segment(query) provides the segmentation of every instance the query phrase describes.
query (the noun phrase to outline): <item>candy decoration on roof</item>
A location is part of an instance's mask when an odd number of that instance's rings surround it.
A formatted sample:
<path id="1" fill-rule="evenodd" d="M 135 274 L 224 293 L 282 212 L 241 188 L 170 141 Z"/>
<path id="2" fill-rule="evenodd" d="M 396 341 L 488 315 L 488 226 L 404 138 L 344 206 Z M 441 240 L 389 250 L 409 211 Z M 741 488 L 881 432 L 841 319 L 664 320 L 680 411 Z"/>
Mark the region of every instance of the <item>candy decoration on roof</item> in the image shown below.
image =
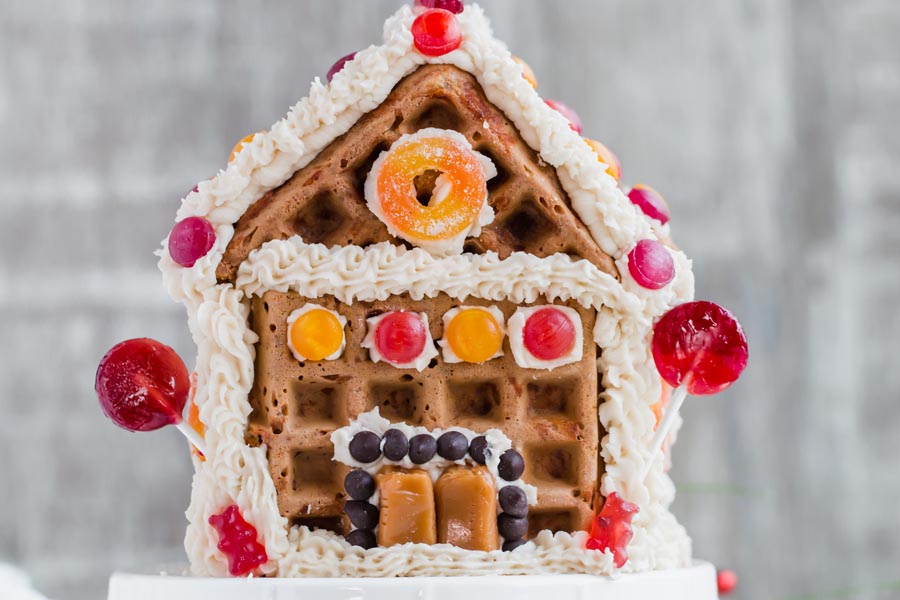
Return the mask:
<path id="1" fill-rule="evenodd" d="M 580 135 L 583 133 L 583 127 L 582 122 L 578 114 L 569 106 L 559 101 L 551 100 L 545 100 L 546 104 L 563 115 L 569 120 L 571 128 Z"/>
<path id="2" fill-rule="evenodd" d="M 215 245 L 216 239 L 216 233 L 210 222 L 200 217 L 189 217 L 175 224 L 168 238 L 168 248 L 170 256 L 175 263 L 186 268 L 192 268 L 196 262 L 207 255 Z"/>
<path id="3" fill-rule="evenodd" d="M 628 196 L 632 203 L 642 210 L 645 215 L 660 222 L 662 225 L 666 225 L 670 220 L 670 210 L 668 205 L 662 195 L 654 189 L 649 186 L 643 185 L 635 185 L 633 189 L 629 192 Z"/>
<path id="4" fill-rule="evenodd" d="M 454 14 L 450 11 L 438 8 L 426 10 L 416 18 L 412 26 L 412 33 L 416 49 L 425 56 L 436 57 L 445 55 L 459 48 L 462 42 L 462 31 Z"/>
<path id="5" fill-rule="evenodd" d="M 191 388 L 187 367 L 172 348 L 150 339 L 136 339 L 121 343 L 110 350 L 100 363 L 96 376 L 95 389 L 103 412 L 118 426 L 131 432 L 150 432 L 172 424 L 201 452 L 206 455 L 205 442 L 192 427 L 183 421 L 183 413 Z"/>
<path id="6" fill-rule="evenodd" d="M 652 352 L 657 369 L 666 383 L 676 388 L 669 406 L 651 444 L 651 458 L 645 464 L 642 480 L 646 477 L 661 452 L 661 448 L 688 394 L 699 395 L 714 395 L 727 389 L 740 377 L 747 365 L 749 354 L 747 339 L 739 323 L 729 311 L 711 302 L 699 301 L 680 305 L 668 312 L 654 327 Z"/>
<path id="7" fill-rule="evenodd" d="M 717 574 L 717 585 L 720 596 L 728 596 L 736 590 L 738 583 L 738 578 L 735 572 L 730 570 L 719 570 Z"/>
<path id="8" fill-rule="evenodd" d="M 667 248 L 658 241 L 647 239 L 639 242 L 629 254 L 629 272 L 638 284 L 647 289 L 656 290 L 664 288 L 674 280 L 676 272 L 674 258 Z"/>
<path id="9" fill-rule="evenodd" d="M 258 531 L 244 519 L 238 506 L 232 504 L 223 513 L 209 517 L 209 524 L 217 531 L 219 538 L 218 549 L 228 558 L 229 572 L 234 577 L 244 577 L 250 575 L 259 567 L 268 562 L 268 558 L 265 546 L 258 541 Z"/>
<path id="10" fill-rule="evenodd" d="M 454 14 L 459 14 L 463 12 L 465 7 L 463 0 L 415 0 L 414 5 L 419 8 L 432 9 L 441 9 L 446 10 Z"/>
<path id="11" fill-rule="evenodd" d="M 523 68 L 523 76 L 529 83 L 533 88 L 537 89 L 538 85 L 537 78 L 533 70 L 529 64 L 519 57 L 513 55 L 513 60 Z"/>
<path id="12" fill-rule="evenodd" d="M 621 162 L 617 155 L 609 149 L 606 145 L 594 140 L 586 139 L 587 144 L 592 148 L 597 155 L 599 161 L 607 165 L 607 173 L 619 182 L 622 176 L 622 167 Z"/>
<path id="13" fill-rule="evenodd" d="M 347 63 L 351 61 L 355 58 L 358 53 L 354 52 L 345 56 L 341 58 L 331 67 L 326 76 L 327 81 L 330 83 L 333 79 L 336 74 L 343 70 Z"/>
<path id="14" fill-rule="evenodd" d="M 229 164 L 233 162 L 243 149 L 245 145 L 252 143 L 256 136 L 266 132 L 257 132 L 259 133 L 254 133 L 247 136 L 238 142 L 233 149 L 230 155 L 228 160 Z"/>
<path id="15" fill-rule="evenodd" d="M 628 561 L 627 547 L 633 536 L 632 520 L 639 511 L 638 506 L 621 498 L 618 493 L 613 492 L 606 499 L 602 510 L 593 520 L 586 545 L 586 549 L 604 552 L 608 550 L 613 553 L 615 567 L 621 569 Z"/>

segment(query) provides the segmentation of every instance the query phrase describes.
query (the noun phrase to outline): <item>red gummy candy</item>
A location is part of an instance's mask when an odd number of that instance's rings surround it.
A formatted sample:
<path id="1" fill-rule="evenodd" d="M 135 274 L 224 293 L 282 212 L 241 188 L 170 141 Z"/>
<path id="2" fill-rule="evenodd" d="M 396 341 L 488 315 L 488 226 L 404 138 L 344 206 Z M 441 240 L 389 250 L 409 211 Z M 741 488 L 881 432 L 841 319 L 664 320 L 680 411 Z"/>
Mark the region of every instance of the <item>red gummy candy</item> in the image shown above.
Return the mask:
<path id="1" fill-rule="evenodd" d="M 428 9 L 435 8 L 443 9 L 455 14 L 459 14 L 463 12 L 465 7 L 462 0 L 415 0 L 415 6 Z"/>
<path id="2" fill-rule="evenodd" d="M 95 382 L 95 387 L 103 412 L 120 427 L 130 431 L 148 432 L 181 422 L 184 408 L 190 392 L 190 378 L 186 366 L 172 348 L 150 339 L 136 339 L 121 343 L 108 352 L 99 365 Z"/>
<path id="3" fill-rule="evenodd" d="M 377 351 L 389 362 L 395 364 L 406 364 L 414 362 L 422 353 L 427 342 L 427 331 L 424 323 L 418 314 L 406 312 L 393 312 L 388 314 L 379 322 L 375 331 L 375 343 Z"/>
<path id="4" fill-rule="evenodd" d="M 738 578 L 735 572 L 728 570 L 720 570 L 717 574 L 717 585 L 719 594 L 723 596 L 729 595 L 734 592 L 738 584 Z"/>
<path id="5" fill-rule="evenodd" d="M 217 547 L 228 559 L 229 565 L 229 573 L 236 577 L 243 577 L 251 574 L 254 570 L 268 561 L 268 557 L 265 546 L 258 541 L 258 531 L 242 517 L 238 506 L 232 504 L 223 513 L 209 517 L 209 523 L 217 532 L 220 540 Z"/>
<path id="6" fill-rule="evenodd" d="M 422 55 L 434 57 L 445 55 L 459 48 L 462 42 L 462 32 L 459 24 L 454 14 L 447 10 L 435 8 L 427 10 L 416 18 L 411 28 L 415 46 Z"/>
<path id="7" fill-rule="evenodd" d="M 346 64 L 356 58 L 357 53 L 355 52 L 342 57 L 338 60 L 331 68 L 328 72 L 326 77 L 328 82 L 331 82 L 336 74 L 342 71 Z"/>
<path id="8" fill-rule="evenodd" d="M 633 537 L 632 520 L 639 511 L 638 506 L 622 499 L 615 491 L 607 497 L 602 510 L 593 520 L 589 538 L 586 545 L 586 549 L 602 551 L 611 550 L 614 556 L 614 563 L 617 568 L 621 568 L 628 562 L 627 547 Z"/>
<path id="9" fill-rule="evenodd" d="M 662 317 L 654 328 L 652 349 L 655 362 L 661 376 L 672 387 L 686 386 L 691 395 L 711 395 L 724 391 L 738 379 L 746 367 L 749 355 L 747 340 L 741 326 L 731 313 L 718 305 L 708 302 L 692 302 L 678 306 Z"/>

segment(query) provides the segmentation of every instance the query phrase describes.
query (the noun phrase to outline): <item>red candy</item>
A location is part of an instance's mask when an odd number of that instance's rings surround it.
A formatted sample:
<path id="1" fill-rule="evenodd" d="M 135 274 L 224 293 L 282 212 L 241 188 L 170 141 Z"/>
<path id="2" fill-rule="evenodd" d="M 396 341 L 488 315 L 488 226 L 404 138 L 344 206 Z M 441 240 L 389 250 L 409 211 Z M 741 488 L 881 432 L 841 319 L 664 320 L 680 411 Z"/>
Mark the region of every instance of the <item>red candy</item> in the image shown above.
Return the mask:
<path id="1" fill-rule="evenodd" d="M 655 362 L 661 376 L 672 387 L 686 386 L 691 395 L 709 395 L 716 394 L 730 387 L 740 376 L 747 364 L 749 355 L 747 340 L 741 326 L 730 312 L 710 302 L 693 302 L 678 306 L 666 314 L 654 327 L 652 349 Z"/>
<path id="2" fill-rule="evenodd" d="M 556 308 L 547 308 L 536 312 L 528 318 L 522 331 L 524 345 L 531 354 L 540 360 L 547 361 L 557 360 L 571 352 L 575 344 L 577 335 L 575 325 L 566 314 Z"/>
<path id="3" fill-rule="evenodd" d="M 570 125 L 573 130 L 580 135 L 583 133 L 583 126 L 579 116 L 572 108 L 562 102 L 551 100 L 545 100 L 546 104 L 563 115 L 570 121 Z"/>
<path id="4" fill-rule="evenodd" d="M 427 341 L 427 331 L 424 323 L 418 314 L 406 312 L 393 312 L 388 314 L 376 325 L 375 338 L 375 345 L 378 352 L 389 362 L 395 364 L 408 364 L 413 362 L 420 356 L 424 349 Z"/>
<path id="5" fill-rule="evenodd" d="M 738 586 L 738 578 L 735 572 L 728 570 L 720 570 L 717 574 L 717 585 L 719 594 L 723 596 L 732 594 Z"/>
<path id="6" fill-rule="evenodd" d="M 434 57 L 445 55 L 459 48 L 462 42 L 462 32 L 454 13 L 443 9 L 435 8 L 427 10 L 417 17 L 412 26 L 412 32 L 415 46 L 422 55 Z"/>
<path id="7" fill-rule="evenodd" d="M 638 284 L 647 289 L 658 290 L 663 288 L 673 281 L 675 274 L 675 265 L 673 257 L 666 247 L 657 241 L 648 239 L 640 241 L 629 255 L 629 270 L 632 276 Z"/>
<path id="8" fill-rule="evenodd" d="M 455 14 L 459 14 L 463 12 L 465 7 L 462 0 L 415 0 L 415 6 L 428 9 L 443 9 Z"/>
<path id="9" fill-rule="evenodd" d="M 617 568 L 621 568 L 628 562 L 627 547 L 633 537 L 632 520 L 639 510 L 637 505 L 623 500 L 617 493 L 612 493 L 607 497 L 604 505 L 599 515 L 594 518 L 586 546 L 587 550 L 597 550 L 603 552 L 610 549 L 614 556 L 614 563 Z"/>
<path id="10" fill-rule="evenodd" d="M 205 219 L 198 217 L 190 217 L 176 224 L 170 234 L 168 241 L 169 253 L 175 263 L 186 268 L 192 268 L 198 260 L 206 256 L 215 244 L 216 234 L 211 224 Z"/>
<path id="11" fill-rule="evenodd" d="M 223 513 L 209 517 L 209 523 L 217 532 L 220 540 L 217 547 L 228 558 L 230 575 L 237 577 L 243 577 L 249 575 L 258 567 L 266 563 L 268 558 L 265 546 L 257 540 L 258 531 L 243 518 L 237 505 L 229 506 Z"/>
<path id="12" fill-rule="evenodd" d="M 641 185 L 637 185 L 629 192 L 628 196 L 632 203 L 639 207 L 646 216 L 658 220 L 664 225 L 668 223 L 670 219 L 670 210 L 665 200 L 661 194 L 649 186 Z"/>
<path id="13" fill-rule="evenodd" d="M 351 61 L 356 57 L 357 53 L 355 52 L 343 57 L 336 62 L 327 73 L 327 80 L 330 84 L 336 74 L 343 70 L 346 64 Z"/>
<path id="14" fill-rule="evenodd" d="M 101 362 L 96 375 L 95 388 L 104 414 L 122 428 L 135 432 L 148 432 L 181 422 L 184 408 L 189 396 L 191 385 L 187 368 L 173 349 L 151 339 L 136 339 L 121 343 L 108 352 Z"/>

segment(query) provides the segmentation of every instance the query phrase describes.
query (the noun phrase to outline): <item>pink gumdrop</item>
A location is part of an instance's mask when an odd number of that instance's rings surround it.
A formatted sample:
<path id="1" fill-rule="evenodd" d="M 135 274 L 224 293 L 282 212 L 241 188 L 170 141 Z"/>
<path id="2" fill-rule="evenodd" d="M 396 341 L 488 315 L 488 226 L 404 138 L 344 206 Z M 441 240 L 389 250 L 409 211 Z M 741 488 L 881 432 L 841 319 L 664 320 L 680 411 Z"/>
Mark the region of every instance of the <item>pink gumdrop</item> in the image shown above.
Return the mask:
<path id="1" fill-rule="evenodd" d="M 351 61 L 356 57 L 357 53 L 355 52 L 342 57 L 338 60 L 331 68 L 328 72 L 326 77 L 329 84 L 333 79 L 336 74 L 342 71 L 347 63 Z"/>
<path id="2" fill-rule="evenodd" d="M 629 198 L 633 204 L 640 208 L 645 215 L 659 221 L 664 225 L 670 221 L 670 210 L 668 205 L 662 195 L 651 187 L 643 185 L 636 185 L 628 194 Z"/>
<path id="3" fill-rule="evenodd" d="M 639 242 L 629 255 L 629 271 L 637 283 L 643 287 L 652 290 L 662 289 L 673 281 L 675 276 L 675 263 L 672 255 L 665 246 L 654 240 L 647 239 Z"/>
<path id="4" fill-rule="evenodd" d="M 387 314 L 377 325 L 375 333 L 375 345 L 378 352 L 389 362 L 395 364 L 408 364 L 413 362 L 423 353 L 427 340 L 427 331 L 424 323 L 418 314 L 407 312 L 393 312 Z"/>
<path id="5" fill-rule="evenodd" d="M 426 56 L 435 57 L 445 55 L 459 48 L 462 42 L 462 30 L 453 12 L 441 9 L 428 9 L 416 18 L 411 28 L 415 46 L 419 52 Z"/>
<path id="6" fill-rule="evenodd" d="M 121 343 L 110 350 L 102 360 L 98 368 L 95 381 L 95 388 L 103 413 L 119 426 L 129 431 L 142 432 L 154 431 L 168 425 L 181 423 L 184 408 L 190 393 L 190 378 L 186 366 L 172 348 L 150 339 L 136 339 Z"/>
<path id="7" fill-rule="evenodd" d="M 623 499 L 614 491 L 606 500 L 600 514 L 595 517 L 592 523 L 589 537 L 586 544 L 586 549 L 604 552 L 608 550 L 613 551 L 615 568 L 623 568 L 628 561 L 627 547 L 633 536 L 632 520 L 639 511 L 638 506 Z"/>
<path id="8" fill-rule="evenodd" d="M 258 533 L 255 527 L 246 521 L 241 514 L 238 506 L 234 505 L 229 507 L 221 514 L 211 516 L 208 521 L 218 534 L 219 540 L 217 547 L 227 558 L 229 563 L 229 573 L 236 577 L 244 577 L 249 575 L 257 568 L 265 564 L 268 560 L 266 549 L 264 545 L 258 541 Z"/>
<path id="9" fill-rule="evenodd" d="M 432 9 L 434 8 L 446 10 L 454 14 L 459 14 L 463 12 L 465 7 L 462 0 L 415 0 L 415 6 L 428 9 Z"/>
<path id="10" fill-rule="evenodd" d="M 189 217 L 176 224 L 170 234 L 168 242 L 169 254 L 175 263 L 186 268 L 191 268 L 214 247 L 216 240 L 215 230 L 207 220 L 199 217 Z"/>
<path id="11" fill-rule="evenodd" d="M 713 303 L 701 301 L 683 304 L 671 310 L 655 325 L 652 346 L 653 357 L 660 375 L 672 387 L 686 386 L 691 395 L 712 395 L 725 390 L 737 380 L 747 366 L 749 351 L 746 337 L 739 323 L 730 312 Z"/>
<path id="12" fill-rule="evenodd" d="M 573 130 L 580 135 L 583 133 L 583 126 L 580 118 L 576 111 L 567 105 L 559 101 L 551 100 L 545 100 L 546 104 L 563 115 L 570 121 L 570 125 Z"/>
<path id="13" fill-rule="evenodd" d="M 527 319 L 522 331 L 524 346 L 531 354 L 540 360 L 551 361 L 564 357 L 573 350 L 577 336 L 575 324 L 564 312 L 554 308 L 547 308 L 536 312 Z"/>

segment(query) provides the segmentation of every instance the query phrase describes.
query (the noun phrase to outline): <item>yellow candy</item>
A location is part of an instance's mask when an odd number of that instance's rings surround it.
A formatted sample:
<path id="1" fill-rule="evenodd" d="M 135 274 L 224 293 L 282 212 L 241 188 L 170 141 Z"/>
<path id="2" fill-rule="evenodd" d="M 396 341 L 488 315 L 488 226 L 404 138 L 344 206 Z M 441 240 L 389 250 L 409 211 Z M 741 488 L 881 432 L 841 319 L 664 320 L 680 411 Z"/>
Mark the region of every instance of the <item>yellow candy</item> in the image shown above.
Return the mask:
<path id="1" fill-rule="evenodd" d="M 344 325 L 338 317 L 333 312 L 320 308 L 315 308 L 299 315 L 290 326 L 289 339 L 291 349 L 305 360 L 316 361 L 324 360 L 340 352 L 344 344 Z"/>
<path id="2" fill-rule="evenodd" d="M 502 328 L 494 316 L 486 310 L 475 308 L 463 310 L 450 321 L 445 336 L 446 341 L 450 348 L 462 361 L 472 363 L 482 363 L 492 358 L 500 352 L 504 336 Z"/>
<path id="3" fill-rule="evenodd" d="M 599 161 L 607 165 L 608 167 L 606 172 L 618 181 L 622 178 L 622 168 L 621 163 L 616 154 L 603 144 L 594 140 L 587 139 L 585 140 L 598 156 Z"/>
<path id="4" fill-rule="evenodd" d="M 514 55 L 512 59 L 523 67 L 523 75 L 526 80 L 531 84 L 533 88 L 537 89 L 538 83 L 536 76 L 532 68 L 522 59 Z"/>
<path id="5" fill-rule="evenodd" d="M 229 157 L 229 163 L 233 162 L 242 149 L 245 144 L 250 144 L 257 137 L 255 136 L 266 132 L 260 132 L 248 135 L 235 145 Z"/>

